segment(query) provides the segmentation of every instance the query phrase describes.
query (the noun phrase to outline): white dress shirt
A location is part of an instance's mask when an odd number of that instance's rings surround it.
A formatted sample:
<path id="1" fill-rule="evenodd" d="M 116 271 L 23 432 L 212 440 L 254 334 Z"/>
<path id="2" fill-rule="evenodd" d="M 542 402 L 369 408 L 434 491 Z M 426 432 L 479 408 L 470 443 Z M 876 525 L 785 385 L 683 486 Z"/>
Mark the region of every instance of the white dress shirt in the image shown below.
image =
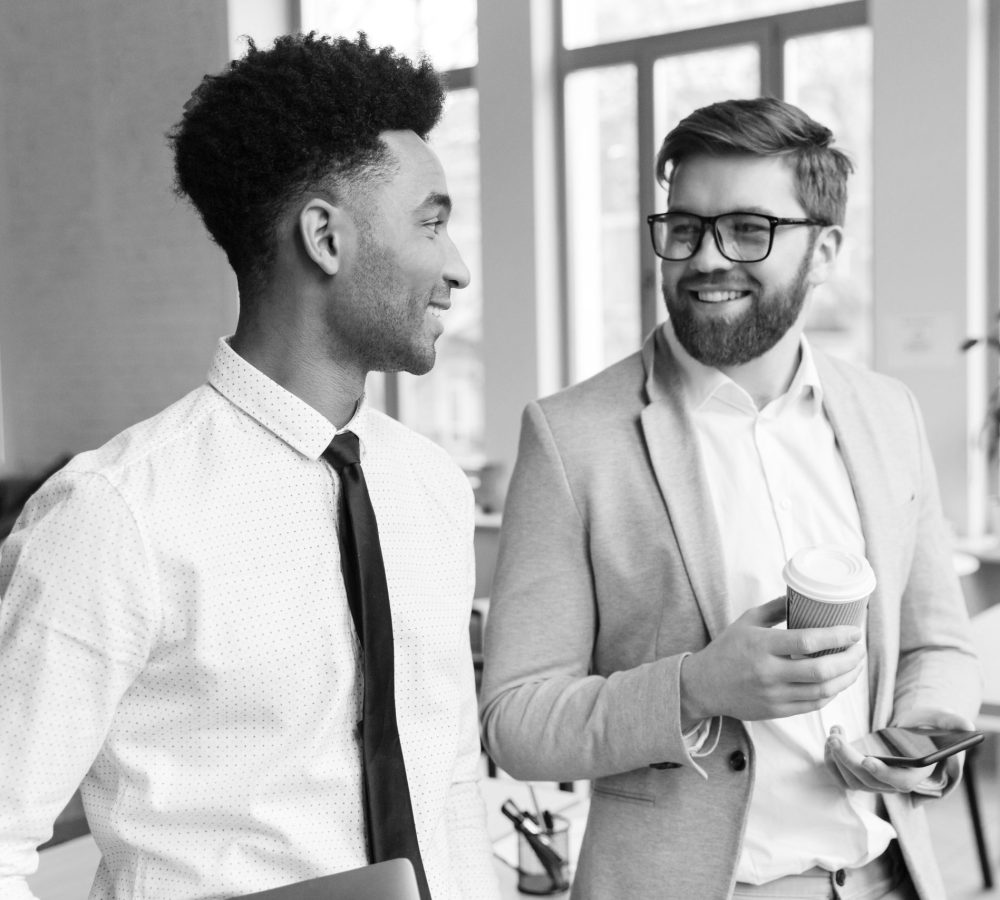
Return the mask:
<path id="1" fill-rule="evenodd" d="M 801 362 L 788 391 L 759 411 L 748 393 L 720 371 L 696 361 L 683 349 L 668 322 L 663 330 L 682 368 L 686 401 L 693 419 L 724 549 L 727 590 L 733 617 L 785 593 L 781 572 L 787 560 L 802 546 L 836 544 L 863 555 L 865 544 L 854 494 L 830 424 L 822 408 L 823 392 L 807 340 L 801 339 Z M 890 824 L 876 815 L 876 794 L 842 789 L 824 766 L 824 743 L 832 725 L 840 725 L 848 742 L 869 732 L 868 672 L 819 711 L 787 718 L 746 723 L 755 747 L 755 782 L 736 880 L 757 885 L 818 866 L 832 870 L 860 866 L 880 855 L 896 833 Z"/>
<path id="2" fill-rule="evenodd" d="M 80 782 L 89 823 L 102 855 L 91 899 L 228 898 L 367 863 L 361 786 L 359 653 L 341 575 L 336 528 L 337 476 L 320 455 L 337 431 L 324 417 L 251 366 L 221 340 L 206 385 L 95 451 L 78 456 L 31 499 L 0 557 L 0 900 L 32 897 L 23 879 L 38 865 L 35 847 L 49 836 L 53 820 Z M 468 626 L 474 581 L 472 496 L 468 481 L 441 449 L 362 403 L 348 427 L 360 437 L 362 463 L 379 526 L 393 616 L 397 713 L 422 857 L 434 900 L 497 897 L 497 889 L 477 781 L 480 750 Z"/>

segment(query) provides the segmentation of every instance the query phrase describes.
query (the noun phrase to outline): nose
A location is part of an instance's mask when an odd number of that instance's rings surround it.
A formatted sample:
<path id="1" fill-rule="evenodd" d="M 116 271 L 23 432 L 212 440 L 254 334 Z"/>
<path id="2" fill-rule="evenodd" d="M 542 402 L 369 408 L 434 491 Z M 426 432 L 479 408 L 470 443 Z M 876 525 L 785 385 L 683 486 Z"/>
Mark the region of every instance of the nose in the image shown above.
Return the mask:
<path id="1" fill-rule="evenodd" d="M 461 289 L 467 287 L 471 279 L 470 273 L 457 247 L 449 236 L 448 241 L 448 253 L 443 274 L 445 281 L 454 289 Z"/>
<path id="2" fill-rule="evenodd" d="M 688 261 L 689 266 L 698 271 L 705 272 L 731 269 L 734 263 L 724 256 L 719 249 L 714 229 L 711 225 L 706 224 L 703 229 L 700 241 L 695 253 Z"/>

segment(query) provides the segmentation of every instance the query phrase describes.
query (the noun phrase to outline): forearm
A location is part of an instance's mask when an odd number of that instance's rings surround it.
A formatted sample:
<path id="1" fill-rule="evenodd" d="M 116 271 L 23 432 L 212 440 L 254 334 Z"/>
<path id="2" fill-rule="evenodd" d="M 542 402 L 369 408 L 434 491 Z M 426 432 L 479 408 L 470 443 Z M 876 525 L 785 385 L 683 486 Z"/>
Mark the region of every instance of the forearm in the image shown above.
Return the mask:
<path id="1" fill-rule="evenodd" d="M 100 477 L 58 477 L 34 496 L 25 509 L 22 527 L 12 534 L 0 552 L 0 772 L 0 874 L 0 898 L 30 896 L 22 879 L 37 869 L 37 846 L 51 836 L 54 820 L 76 790 L 105 741 L 118 705 L 146 658 L 153 628 L 144 554 L 133 517 L 113 488 Z M 100 521 L 101 529 L 80 526 L 80 522 Z"/>
<path id="2" fill-rule="evenodd" d="M 127 676 L 78 642 L 29 621 L 0 636 L 0 722 L 17 723 L 16 728 L 0 728 L 0 874 L 10 881 L 0 881 L 0 898 L 30 896 L 22 879 L 36 871 L 39 859 L 36 848 L 51 837 L 54 821 L 79 786 L 103 742 L 117 699 L 128 683 Z"/>
<path id="3" fill-rule="evenodd" d="M 482 717 L 486 746 L 499 765 L 517 778 L 562 781 L 596 778 L 666 761 L 681 763 L 689 761 L 679 721 L 678 672 L 682 656 L 674 656 L 606 676 L 555 675 L 538 681 L 528 678 L 484 698 Z"/>

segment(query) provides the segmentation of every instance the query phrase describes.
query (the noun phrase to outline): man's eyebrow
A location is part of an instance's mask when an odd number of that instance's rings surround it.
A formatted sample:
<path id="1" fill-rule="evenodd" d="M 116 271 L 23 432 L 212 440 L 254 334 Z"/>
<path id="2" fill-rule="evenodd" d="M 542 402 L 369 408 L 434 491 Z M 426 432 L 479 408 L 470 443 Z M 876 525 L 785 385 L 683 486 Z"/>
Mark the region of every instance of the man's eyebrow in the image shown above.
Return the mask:
<path id="1" fill-rule="evenodd" d="M 449 195 L 445 193 L 433 192 L 427 195 L 421 204 L 417 207 L 417 211 L 421 211 L 433 208 L 442 208 L 450 213 L 452 206 L 452 201 Z"/>

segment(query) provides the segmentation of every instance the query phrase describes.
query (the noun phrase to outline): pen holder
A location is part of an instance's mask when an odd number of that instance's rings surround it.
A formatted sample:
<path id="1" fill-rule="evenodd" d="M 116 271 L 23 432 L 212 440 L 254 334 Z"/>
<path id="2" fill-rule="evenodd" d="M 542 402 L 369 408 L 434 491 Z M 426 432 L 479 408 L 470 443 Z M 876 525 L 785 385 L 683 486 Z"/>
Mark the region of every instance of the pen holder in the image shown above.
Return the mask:
<path id="1" fill-rule="evenodd" d="M 541 861 L 536 851 L 523 833 L 518 833 L 518 891 L 523 894 L 538 895 L 552 895 L 565 892 L 569 886 L 567 866 L 565 862 L 561 868 L 561 877 L 558 881 Z M 553 826 L 551 830 L 544 830 L 543 834 L 551 847 L 564 861 L 568 861 L 568 839 L 569 821 L 558 814 L 552 816 Z"/>

